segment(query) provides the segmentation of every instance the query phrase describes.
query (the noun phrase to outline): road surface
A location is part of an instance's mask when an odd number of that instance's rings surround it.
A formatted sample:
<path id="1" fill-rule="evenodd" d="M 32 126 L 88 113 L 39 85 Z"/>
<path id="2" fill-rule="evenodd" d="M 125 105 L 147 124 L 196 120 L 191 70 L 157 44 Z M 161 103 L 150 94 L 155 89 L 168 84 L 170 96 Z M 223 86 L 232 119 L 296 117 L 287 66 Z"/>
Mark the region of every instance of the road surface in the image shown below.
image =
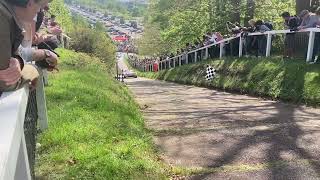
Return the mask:
<path id="1" fill-rule="evenodd" d="M 265 180 L 269 179 L 290 180 L 295 179 L 299 180 L 320 179 L 320 109 L 292 105 L 241 95 L 233 94 L 202 88 L 141 78 L 127 79 L 126 83 L 134 94 L 143 111 L 146 121 L 146 125 L 154 134 L 154 140 L 160 151 L 165 162 L 173 166 L 183 167 L 192 169 L 201 167 L 205 172 L 187 178 L 189 179 L 237 179 L 241 180 L 252 179 Z M 125 64 L 119 59 L 120 66 L 125 69 Z"/>

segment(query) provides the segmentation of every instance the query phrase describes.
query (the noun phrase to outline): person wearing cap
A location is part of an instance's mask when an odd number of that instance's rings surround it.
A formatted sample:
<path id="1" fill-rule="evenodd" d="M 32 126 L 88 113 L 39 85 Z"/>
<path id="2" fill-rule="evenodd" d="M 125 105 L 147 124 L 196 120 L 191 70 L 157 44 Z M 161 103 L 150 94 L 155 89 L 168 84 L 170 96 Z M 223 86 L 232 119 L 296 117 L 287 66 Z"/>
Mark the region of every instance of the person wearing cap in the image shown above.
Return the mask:
<path id="1" fill-rule="evenodd" d="M 307 10 L 303 10 L 299 15 L 302 20 L 302 22 L 298 29 L 299 30 L 310 28 L 316 28 L 320 23 L 320 19 L 318 15 L 311 13 Z M 312 60 L 315 60 L 315 58 L 317 54 L 320 50 L 320 33 L 316 33 L 315 36 L 314 44 L 314 48 L 313 53 Z"/>
<path id="2" fill-rule="evenodd" d="M 25 29 L 25 24 L 30 24 L 37 13 L 42 6 L 48 4 L 49 0 L 0 0 L 0 42 L 0 92 L 11 91 L 20 88 L 27 83 L 31 83 L 35 82 L 38 77 L 38 72 L 36 68 L 28 64 L 24 65 L 24 62 L 20 56 L 18 50 L 22 43 L 24 39 Z M 43 57 L 48 55 L 44 55 L 45 52 L 41 52 Z M 41 54 L 34 54 L 35 57 Z"/>

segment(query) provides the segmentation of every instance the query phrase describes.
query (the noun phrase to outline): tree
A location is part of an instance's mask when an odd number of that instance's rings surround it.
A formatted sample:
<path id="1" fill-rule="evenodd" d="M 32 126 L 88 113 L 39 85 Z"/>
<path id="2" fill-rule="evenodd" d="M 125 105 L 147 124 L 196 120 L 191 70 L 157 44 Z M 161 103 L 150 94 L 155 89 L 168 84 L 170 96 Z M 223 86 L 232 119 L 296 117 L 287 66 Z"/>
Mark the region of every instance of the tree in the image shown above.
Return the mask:
<path id="1" fill-rule="evenodd" d="M 239 22 L 240 24 L 241 18 L 241 0 L 231 0 L 232 9 L 231 10 L 231 21 L 234 22 Z"/>
<path id="2" fill-rule="evenodd" d="M 244 23 L 247 27 L 248 26 L 248 22 L 249 20 L 254 18 L 255 10 L 255 1 L 253 0 L 247 0 L 246 9 L 245 17 L 244 19 Z"/>
<path id="3" fill-rule="evenodd" d="M 310 10 L 311 6 L 310 7 L 311 0 L 296 0 L 296 13 L 298 14 L 303 10 L 305 9 Z"/>

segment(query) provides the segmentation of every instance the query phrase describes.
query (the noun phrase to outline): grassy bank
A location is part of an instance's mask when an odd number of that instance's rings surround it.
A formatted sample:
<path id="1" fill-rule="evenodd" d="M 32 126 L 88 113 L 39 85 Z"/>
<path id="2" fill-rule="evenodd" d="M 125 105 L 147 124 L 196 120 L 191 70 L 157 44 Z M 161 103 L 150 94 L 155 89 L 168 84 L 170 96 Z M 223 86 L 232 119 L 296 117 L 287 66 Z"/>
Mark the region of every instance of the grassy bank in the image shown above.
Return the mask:
<path id="1" fill-rule="evenodd" d="M 276 100 L 280 99 L 286 101 L 305 104 L 309 105 L 320 106 L 320 64 L 308 65 L 303 61 L 299 60 L 283 60 L 278 58 L 260 59 L 244 59 L 233 59 L 213 60 L 187 65 L 173 69 L 163 71 L 156 73 L 147 73 L 139 72 L 138 74 L 145 77 L 158 79 L 186 84 L 190 84 L 198 86 L 218 88 L 223 90 L 250 94 L 251 95 L 269 97 Z M 216 78 L 211 81 L 205 81 L 206 66 L 208 63 L 218 70 Z"/>
<path id="2" fill-rule="evenodd" d="M 115 81 L 109 75 L 105 73 L 105 65 L 101 63 L 95 58 L 65 50 L 58 50 L 61 56 L 60 67 L 60 72 L 52 74 L 49 78 L 50 86 L 46 88 L 47 101 L 48 105 L 49 129 L 39 136 L 39 142 L 42 146 L 38 149 L 37 170 L 37 175 L 46 179 L 164 179 L 166 172 L 162 164 L 156 160 L 158 159 L 151 138 L 144 127 L 144 122 L 137 106 L 126 87 Z"/>

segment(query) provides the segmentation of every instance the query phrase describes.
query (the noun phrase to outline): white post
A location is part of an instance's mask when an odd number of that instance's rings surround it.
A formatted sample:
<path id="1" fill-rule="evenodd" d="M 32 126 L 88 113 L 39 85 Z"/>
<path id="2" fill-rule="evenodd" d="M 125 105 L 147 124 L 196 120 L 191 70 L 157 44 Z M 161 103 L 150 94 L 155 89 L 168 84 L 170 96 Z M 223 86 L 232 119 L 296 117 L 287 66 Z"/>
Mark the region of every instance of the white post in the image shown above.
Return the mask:
<path id="1" fill-rule="evenodd" d="M 63 49 L 64 47 L 64 39 L 62 33 L 60 36 L 60 42 L 62 46 Z"/>
<path id="2" fill-rule="evenodd" d="M 208 46 L 205 50 L 205 59 L 208 59 L 208 53 L 209 55 L 208 50 Z"/>
<path id="3" fill-rule="evenodd" d="M 48 71 L 46 69 L 42 69 L 43 75 L 44 86 L 48 86 L 49 85 L 48 80 Z"/>
<path id="4" fill-rule="evenodd" d="M 182 56 L 180 56 L 179 59 L 179 66 L 181 66 L 182 62 L 181 63 L 182 59 Z"/>
<path id="5" fill-rule="evenodd" d="M 224 54 L 224 47 L 225 43 L 223 42 L 221 42 L 220 45 L 220 58 L 222 58 Z"/>
<path id="6" fill-rule="evenodd" d="M 312 61 L 313 51 L 314 47 L 315 33 L 314 31 L 310 31 L 309 40 L 308 46 L 307 57 L 306 61 L 307 63 Z"/>
<path id="7" fill-rule="evenodd" d="M 19 180 L 31 180 L 31 176 L 29 163 L 27 149 L 26 147 L 25 136 L 23 132 L 22 135 L 19 151 L 18 158 L 16 166 L 15 176 L 14 179 Z"/>
<path id="8" fill-rule="evenodd" d="M 197 61 L 197 51 L 195 51 L 195 64 Z"/>
<path id="9" fill-rule="evenodd" d="M 269 32 L 268 31 L 267 40 L 266 55 L 266 57 L 269 57 L 271 53 L 272 38 L 272 34 Z"/>
<path id="10" fill-rule="evenodd" d="M 240 37 L 239 44 L 239 57 L 242 57 L 243 55 L 243 39 L 240 35 L 239 39 Z"/>
<path id="11" fill-rule="evenodd" d="M 169 68 L 168 69 L 172 68 L 171 67 L 171 59 L 168 60 Z"/>
<path id="12" fill-rule="evenodd" d="M 186 53 L 186 64 L 188 64 L 188 57 L 189 53 Z"/>
<path id="13" fill-rule="evenodd" d="M 174 58 L 173 61 L 173 68 L 175 68 L 176 64 L 176 58 Z"/>
<path id="14" fill-rule="evenodd" d="M 46 100 L 45 91 L 44 87 L 43 74 L 42 70 L 39 70 L 39 74 L 40 74 L 38 81 L 38 83 L 36 89 L 36 99 L 37 103 L 38 115 L 39 120 L 40 130 L 44 130 L 48 128 L 48 120 L 47 113 Z"/>

